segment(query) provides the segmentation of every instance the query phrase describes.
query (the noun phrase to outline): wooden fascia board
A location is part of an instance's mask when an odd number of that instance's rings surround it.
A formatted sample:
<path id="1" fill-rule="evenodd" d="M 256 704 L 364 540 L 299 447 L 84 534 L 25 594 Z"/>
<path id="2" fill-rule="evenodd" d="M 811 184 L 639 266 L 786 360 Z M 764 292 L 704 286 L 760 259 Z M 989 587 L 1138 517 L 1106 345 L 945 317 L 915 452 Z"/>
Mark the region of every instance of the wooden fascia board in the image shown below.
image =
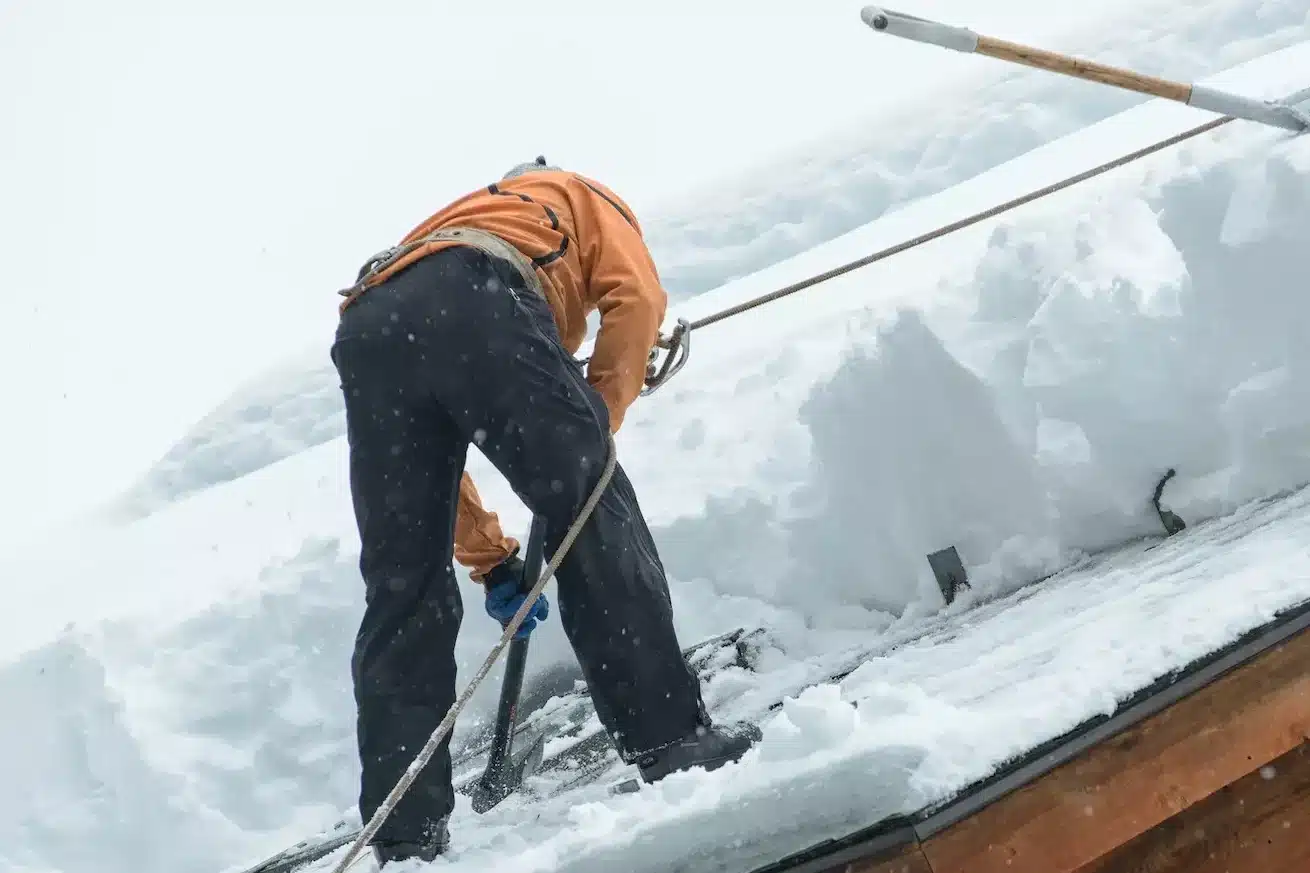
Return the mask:
<path id="1" fill-rule="evenodd" d="M 1286 611 L 1267 624 L 1252 630 L 1230 645 L 1162 679 L 1132 697 L 1111 716 L 1091 719 L 1072 731 L 1041 746 L 945 803 L 912 817 L 886 820 L 840 839 L 830 840 L 753 871 L 757 873 L 877 873 L 899 869 L 877 865 L 897 862 L 934 843 L 940 848 L 946 845 L 946 835 L 965 822 L 1000 804 L 1116 737 L 1140 734 L 1153 719 L 1226 679 L 1224 687 L 1260 673 L 1266 655 L 1289 648 L 1300 657 L 1310 657 L 1310 600 Z M 1310 703 L 1294 694 L 1285 700 L 1304 705 L 1310 714 Z M 1022 868 L 1006 864 L 1006 873 L 1022 873 Z M 1289 725 L 1284 744 L 1296 731 Z M 970 873 L 985 868 L 968 866 Z M 1302 721 L 1301 734 L 1310 728 Z M 1295 705 L 1283 712 L 1297 713 Z M 1040 873 L 1056 873 L 1043 867 Z M 934 867 L 935 873 L 948 873 Z"/>
<path id="2" fill-rule="evenodd" d="M 920 837 L 923 852 L 935 873 L 1071 873 L 1300 745 L 1310 734 L 1310 634 L 1303 631 L 1136 725 L 1087 749 L 1078 757 L 930 838 Z"/>
<path id="3" fill-rule="evenodd" d="M 1310 740 L 1277 759 L 1257 767 L 1241 779 L 1082 868 L 1077 873 L 1126 873 L 1130 871 L 1152 871 L 1156 873 L 1219 873 L 1310 870 Z"/>

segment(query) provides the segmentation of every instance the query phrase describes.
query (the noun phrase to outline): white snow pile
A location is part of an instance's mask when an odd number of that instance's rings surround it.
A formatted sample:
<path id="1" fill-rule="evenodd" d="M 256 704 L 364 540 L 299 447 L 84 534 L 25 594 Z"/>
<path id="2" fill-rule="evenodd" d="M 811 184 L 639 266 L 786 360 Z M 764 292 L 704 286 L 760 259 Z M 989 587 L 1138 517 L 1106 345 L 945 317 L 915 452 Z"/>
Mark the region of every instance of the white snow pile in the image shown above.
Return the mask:
<path id="1" fill-rule="evenodd" d="M 791 695 L 748 761 L 715 774 L 685 774 L 637 795 L 611 799 L 597 786 L 527 807 L 519 797 L 478 818 L 462 800 L 454 822 L 455 852 L 435 866 L 460 871 L 671 871 L 744 867 L 947 796 L 1012 756 L 1114 706 L 1115 701 L 1310 596 L 1310 496 L 1296 489 L 1310 480 L 1310 301 L 1304 293 L 1304 230 L 1310 223 L 1310 139 L 1239 122 L 1100 179 L 699 333 L 690 365 L 665 389 L 635 406 L 618 444 L 668 566 L 684 643 L 738 626 L 767 626 L 773 643 L 757 674 L 726 671 L 706 692 L 725 718 Z M 33 614 L 25 639 L 6 640 L 14 652 L 44 642 L 53 624 L 76 620 L 53 641 L 0 666 L 0 700 L 16 701 L 0 730 L 0 870 L 207 873 L 239 868 L 351 813 L 356 775 L 348 660 L 361 603 L 341 437 L 229 475 L 128 524 L 80 531 L 74 548 L 12 556 L 0 574 L 46 590 L 61 610 Z M 1043 147 L 788 260 L 679 305 L 673 314 L 695 318 L 950 221 L 1205 120 L 1187 108 L 1153 101 Z M 1276 98 L 1310 84 L 1310 42 L 1265 55 L 1207 83 Z M 1165 499 L 1191 526 L 1181 538 L 1090 562 L 1085 553 L 1160 532 L 1148 497 L 1165 469 L 1178 470 Z M 945 611 L 923 556 L 950 544 L 960 548 L 975 585 Z M 850 652 L 883 638 L 911 641 L 875 657 L 844 681 L 800 691 Z M 457 651 L 464 677 L 483 658 L 497 628 L 473 604 Z M 471 466 L 489 503 L 518 531 L 528 517 L 480 457 Z M 533 638 L 533 681 L 571 659 L 554 619 Z M 458 748 L 494 702 L 496 673 L 455 735 Z M 304 428 L 320 427 L 334 413 L 324 396 L 302 408 Z M 1011 589 L 1066 566 L 1072 571 L 1018 595 Z"/>
<path id="2" fill-rule="evenodd" d="M 1088 551 L 1160 530 L 1149 496 L 1169 468 L 1178 470 L 1164 501 L 1187 518 L 1211 517 L 1273 491 L 1310 481 L 1309 304 L 1302 293 L 1300 237 L 1310 215 L 1304 179 L 1308 151 L 1304 138 L 1233 125 L 1011 214 L 702 332 L 695 362 L 638 428 L 662 449 L 635 457 L 662 507 L 680 507 L 685 517 L 660 532 L 675 575 L 799 610 L 813 620 L 852 620 L 852 603 L 891 612 L 939 602 L 923 555 L 954 543 L 985 588 L 1032 578 Z M 841 263 L 1187 128 L 1198 119 L 1182 106 L 1153 104 L 1123 114 L 887 216 L 864 229 L 685 305 L 681 313 L 693 317 Z M 1303 44 L 1214 80 L 1275 97 L 1296 90 L 1296 61 L 1308 55 Z"/>

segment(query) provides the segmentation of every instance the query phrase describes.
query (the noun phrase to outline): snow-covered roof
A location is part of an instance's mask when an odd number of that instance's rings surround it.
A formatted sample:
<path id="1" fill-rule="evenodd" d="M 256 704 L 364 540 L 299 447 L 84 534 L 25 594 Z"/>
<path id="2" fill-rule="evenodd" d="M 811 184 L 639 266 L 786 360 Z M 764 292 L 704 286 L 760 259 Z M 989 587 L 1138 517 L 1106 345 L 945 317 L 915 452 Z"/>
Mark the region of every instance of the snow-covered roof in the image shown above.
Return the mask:
<path id="1" fill-rule="evenodd" d="M 706 686 L 716 716 L 730 718 L 784 699 L 761 746 L 744 764 L 611 798 L 600 783 L 526 805 L 527 792 L 481 818 L 460 807 L 448 869 L 550 871 L 751 869 L 822 841 L 943 802 L 1015 759 L 1310 598 L 1305 436 L 1310 428 L 1310 304 L 1303 293 L 1303 229 L 1310 218 L 1310 140 L 1237 124 L 1015 213 L 704 332 L 678 380 L 633 410 L 618 442 L 668 566 L 684 642 L 739 626 L 768 628 L 753 671 L 722 670 Z M 348 663 L 361 602 L 343 442 L 330 418 L 334 387 L 296 369 L 284 384 L 233 401 L 183 455 L 135 521 L 72 528 L 64 541 L 7 557 L 3 578 L 37 580 L 47 595 L 9 632 L 0 699 L 22 702 L 0 751 L 16 806 L 0 819 L 0 859 L 67 870 L 146 869 L 142 848 L 168 829 L 157 856 L 171 873 L 238 867 L 348 813 L 356 792 Z M 1036 150 L 783 262 L 678 305 L 673 315 L 697 316 L 916 234 L 1198 122 L 1195 110 L 1152 102 Z M 1210 83 L 1272 98 L 1308 84 L 1310 47 L 1302 43 L 1214 78 Z M 974 586 L 945 610 L 923 556 L 951 544 L 961 551 Z M 1167 467 L 1179 470 L 1164 498 L 1191 526 L 1180 538 L 1123 546 L 1159 532 L 1148 493 Z M 510 528 L 526 527 L 526 512 L 479 457 L 470 470 Z M 494 624 L 468 620 L 456 654 L 466 674 L 492 644 Z M 534 672 L 571 659 L 557 621 L 534 636 Z M 266 405 L 297 392 L 306 399 L 271 429 Z M 476 697 L 473 715 L 491 710 L 494 687 Z M 457 744 L 481 726 L 472 718 L 457 728 Z M 854 667 L 840 682 L 813 682 Z"/>

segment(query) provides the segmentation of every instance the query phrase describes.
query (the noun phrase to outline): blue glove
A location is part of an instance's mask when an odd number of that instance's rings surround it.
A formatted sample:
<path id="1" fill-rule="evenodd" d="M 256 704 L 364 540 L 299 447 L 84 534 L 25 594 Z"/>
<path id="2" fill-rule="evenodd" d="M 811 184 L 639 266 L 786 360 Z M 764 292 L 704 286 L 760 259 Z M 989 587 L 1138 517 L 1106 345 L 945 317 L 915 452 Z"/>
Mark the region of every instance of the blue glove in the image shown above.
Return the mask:
<path id="1" fill-rule="evenodd" d="M 487 613 L 505 629 L 525 601 L 527 592 L 535 581 L 523 579 L 524 562 L 516 557 L 511 557 L 487 573 L 484 583 L 486 594 L 485 606 Z M 549 616 L 549 603 L 543 592 L 528 613 L 515 634 L 514 639 L 526 639 L 535 628 L 538 621 L 543 621 Z"/>

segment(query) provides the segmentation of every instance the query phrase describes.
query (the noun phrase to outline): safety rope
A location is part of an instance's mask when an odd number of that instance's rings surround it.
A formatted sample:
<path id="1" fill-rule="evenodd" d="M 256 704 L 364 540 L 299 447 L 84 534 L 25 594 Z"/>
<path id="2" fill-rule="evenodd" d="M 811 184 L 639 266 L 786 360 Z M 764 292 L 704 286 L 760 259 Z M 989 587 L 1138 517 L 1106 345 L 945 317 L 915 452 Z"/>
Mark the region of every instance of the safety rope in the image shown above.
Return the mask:
<path id="1" fill-rule="evenodd" d="M 688 323 L 685 328 L 686 332 L 706 327 L 774 301 L 791 295 L 973 225 L 1092 178 L 1215 129 L 1237 119 L 1226 115 L 1063 180 L 1033 191 L 990 208 L 825 272 Z"/>
<path id="2" fill-rule="evenodd" d="M 683 368 L 689 358 L 691 333 L 828 281 L 1002 214 L 1213 130 L 1238 119 L 1234 116 L 1222 116 L 1072 176 L 845 264 L 693 321 L 678 319 L 671 335 L 659 335 L 656 345 L 650 352 L 642 396 L 654 393 Z M 1299 91 L 1295 98 L 1310 98 L 1310 93 Z M 659 360 L 660 349 L 666 352 L 663 362 Z"/>
<path id="3" fill-rule="evenodd" d="M 608 457 L 599 479 L 544 571 L 514 616 L 506 626 L 499 641 L 488 654 L 482 665 L 460 696 L 435 729 L 414 760 L 359 834 L 333 873 L 345 873 L 358 859 L 361 852 L 381 827 L 451 730 L 457 717 L 496 662 L 548 583 L 555 573 L 598 504 L 603 492 L 611 480 L 617 464 L 616 446 L 612 435 L 608 435 Z"/>

